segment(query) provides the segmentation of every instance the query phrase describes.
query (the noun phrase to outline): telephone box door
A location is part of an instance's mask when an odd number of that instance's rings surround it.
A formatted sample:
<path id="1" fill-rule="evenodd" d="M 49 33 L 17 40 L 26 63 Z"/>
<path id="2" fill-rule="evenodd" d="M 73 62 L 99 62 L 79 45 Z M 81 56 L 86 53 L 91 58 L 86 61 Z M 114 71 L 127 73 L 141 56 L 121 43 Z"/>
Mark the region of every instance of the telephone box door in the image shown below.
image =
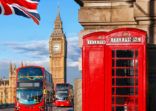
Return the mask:
<path id="1" fill-rule="evenodd" d="M 86 53 L 83 56 L 83 58 L 85 58 L 83 69 L 85 69 L 82 71 L 86 74 L 83 77 L 83 81 L 84 81 L 83 85 L 83 89 L 85 90 L 83 93 L 83 101 L 85 101 L 84 110 L 87 111 L 103 111 L 104 107 L 104 94 L 105 96 L 104 86 L 105 76 L 104 71 L 105 65 L 104 60 L 105 54 L 104 50 L 104 46 L 96 46 L 98 47 L 93 46 L 89 46 L 82 49 Z M 93 106 L 95 107 L 92 107 Z"/>
<path id="2" fill-rule="evenodd" d="M 108 57 L 106 54 L 107 59 L 107 63 L 110 63 L 111 67 L 109 66 L 105 66 L 107 67 L 105 71 L 106 71 L 107 75 L 105 84 L 107 84 L 106 87 L 105 85 L 106 89 L 110 89 L 105 92 L 105 95 L 107 95 L 105 99 L 108 100 L 112 100 L 110 101 L 112 102 L 107 102 L 105 108 L 106 106 L 105 111 L 146 111 L 146 103 L 145 92 L 144 92 L 146 84 L 145 83 L 146 78 L 145 77 L 145 73 L 144 68 L 145 70 L 144 63 L 146 61 L 142 61 L 145 59 L 144 52 L 144 47 L 140 46 L 129 46 L 128 48 L 123 46 L 122 47 L 118 46 L 108 46 L 107 48 L 107 52 L 110 53 Z M 111 73 L 111 77 L 110 75 Z M 111 86 L 111 90 L 110 88 Z"/>

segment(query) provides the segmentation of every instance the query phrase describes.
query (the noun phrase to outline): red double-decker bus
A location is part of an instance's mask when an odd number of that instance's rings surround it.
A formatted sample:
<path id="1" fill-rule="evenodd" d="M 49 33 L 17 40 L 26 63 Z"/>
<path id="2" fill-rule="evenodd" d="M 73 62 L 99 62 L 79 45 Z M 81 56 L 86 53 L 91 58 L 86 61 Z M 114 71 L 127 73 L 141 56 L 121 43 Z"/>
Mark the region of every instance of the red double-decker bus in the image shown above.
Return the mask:
<path id="1" fill-rule="evenodd" d="M 15 111 L 52 111 L 53 95 L 53 85 L 52 78 L 51 74 L 46 71 L 44 67 L 36 66 L 24 66 L 26 67 L 21 67 L 17 69 L 17 75 L 16 94 L 15 107 Z"/>
<path id="2" fill-rule="evenodd" d="M 73 106 L 73 86 L 70 84 L 58 83 L 60 84 L 56 84 L 55 91 L 55 98 L 54 105 L 57 107 L 69 107 Z"/>

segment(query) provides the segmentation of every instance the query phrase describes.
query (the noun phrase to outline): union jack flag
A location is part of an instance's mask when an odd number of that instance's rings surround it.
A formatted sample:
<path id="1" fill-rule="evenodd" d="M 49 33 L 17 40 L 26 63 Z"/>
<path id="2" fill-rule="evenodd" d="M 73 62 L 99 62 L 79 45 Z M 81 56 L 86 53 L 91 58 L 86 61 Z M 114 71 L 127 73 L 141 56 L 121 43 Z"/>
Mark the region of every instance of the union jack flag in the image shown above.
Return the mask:
<path id="1" fill-rule="evenodd" d="M 0 0 L 0 14 L 9 15 L 11 14 L 15 14 L 29 18 L 32 18 L 35 23 L 39 24 L 40 18 L 40 17 L 37 11 L 37 7 L 40 0 Z"/>

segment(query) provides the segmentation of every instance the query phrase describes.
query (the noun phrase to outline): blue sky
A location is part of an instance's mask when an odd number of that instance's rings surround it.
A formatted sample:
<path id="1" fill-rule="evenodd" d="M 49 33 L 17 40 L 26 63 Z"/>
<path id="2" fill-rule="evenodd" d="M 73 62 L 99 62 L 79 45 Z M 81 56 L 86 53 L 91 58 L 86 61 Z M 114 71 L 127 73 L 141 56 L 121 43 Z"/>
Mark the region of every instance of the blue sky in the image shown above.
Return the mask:
<path id="1" fill-rule="evenodd" d="M 39 26 L 37 25 L 30 19 L 15 15 L 6 16 L 2 15 L 0 15 L 0 24 L 1 28 L 0 39 L 0 75 L 3 76 L 7 76 L 8 74 L 8 66 L 10 62 L 15 63 L 18 67 L 22 60 L 25 64 L 37 64 L 45 66 L 48 70 L 49 66 L 49 60 L 48 43 L 49 39 L 54 27 L 54 22 L 57 15 L 58 5 L 59 3 L 60 8 L 61 18 L 63 22 L 63 25 L 64 31 L 66 35 L 68 43 L 68 54 L 67 63 L 68 69 L 67 67 L 68 81 L 73 83 L 73 79 L 78 77 L 80 76 L 80 72 L 78 70 L 78 59 L 80 55 L 80 50 L 78 47 L 78 34 L 82 28 L 80 24 L 78 22 L 78 13 L 79 5 L 74 2 L 74 0 L 41 0 L 38 7 L 38 11 L 41 17 L 40 25 Z"/>

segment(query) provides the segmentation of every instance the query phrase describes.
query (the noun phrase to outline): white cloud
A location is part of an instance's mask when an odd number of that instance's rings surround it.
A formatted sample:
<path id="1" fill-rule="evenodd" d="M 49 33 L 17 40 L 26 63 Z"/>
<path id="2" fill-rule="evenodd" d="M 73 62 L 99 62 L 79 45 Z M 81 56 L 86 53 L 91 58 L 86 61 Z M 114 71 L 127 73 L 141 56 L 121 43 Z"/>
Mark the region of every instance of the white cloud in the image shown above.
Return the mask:
<path id="1" fill-rule="evenodd" d="M 67 62 L 67 66 L 70 67 L 78 67 L 78 60 L 80 56 L 80 48 L 78 46 L 78 37 L 70 37 L 70 39 L 69 37 L 67 41 L 68 41 L 67 55 L 68 55 L 67 59 L 68 57 Z"/>
<path id="2" fill-rule="evenodd" d="M 75 61 L 71 59 L 67 59 L 68 63 L 67 64 L 68 67 L 78 67 L 79 66 L 79 62 L 77 60 Z"/>
<path id="3" fill-rule="evenodd" d="M 7 71 L 8 73 L 8 69 L 10 62 L 17 64 L 18 67 L 21 63 L 22 60 L 26 65 L 40 65 L 46 67 L 49 71 L 49 50 L 48 45 L 49 47 L 49 41 L 47 40 L 37 40 L 39 41 L 35 41 L 19 42 L 6 42 L 2 44 L 6 49 L 11 50 L 17 54 L 17 55 L 21 55 L 21 57 L 20 59 L 17 58 L 16 60 L 11 58 L 11 57 L 6 60 L 0 60 L 0 72 L 6 73 Z M 67 40 L 67 46 L 68 44 L 67 53 L 67 68 L 70 69 L 74 69 L 77 73 L 78 71 L 78 61 L 80 54 L 80 50 L 78 46 L 78 37 L 68 37 Z M 67 73 L 71 73 L 73 72 L 69 72 Z M 22 57 L 23 57 L 25 58 L 22 59 Z"/>
<path id="4" fill-rule="evenodd" d="M 8 77 L 7 73 L 8 74 L 9 65 L 9 61 L 1 60 L 0 63 L 0 70 L 1 74 L 0 72 L 0 78 L 7 77 Z"/>
<path id="5" fill-rule="evenodd" d="M 44 66 L 49 72 L 49 58 L 45 58 L 45 59 L 36 60 L 30 61 L 29 60 L 25 61 L 24 62 L 25 65 L 33 65 Z"/>
<path id="6" fill-rule="evenodd" d="M 15 52 L 21 54 L 26 54 L 28 56 L 33 57 L 42 58 L 48 55 L 48 47 L 47 43 L 48 45 L 48 40 L 41 40 L 39 41 L 35 41 L 19 42 L 11 42 L 3 43 L 3 45 L 4 45 L 11 49 Z"/>
<path id="7" fill-rule="evenodd" d="M 68 43 L 68 49 L 67 47 L 68 51 L 69 56 L 73 55 L 78 56 L 80 55 L 80 50 L 78 46 L 78 37 L 71 37 L 67 39 Z"/>
<path id="8" fill-rule="evenodd" d="M 49 58 L 49 51 L 48 44 L 48 40 L 41 40 L 37 41 L 21 42 L 8 42 L 3 44 L 15 52 L 22 55 L 25 55 L 32 59 L 32 58 L 34 59 L 35 57 L 35 60 L 40 60 L 38 61 L 44 60 L 48 58 Z M 67 38 L 67 46 L 68 44 L 67 53 L 67 66 L 72 67 L 77 67 L 78 65 L 78 59 L 80 55 L 80 50 L 78 46 L 78 37 L 71 37 Z"/>

